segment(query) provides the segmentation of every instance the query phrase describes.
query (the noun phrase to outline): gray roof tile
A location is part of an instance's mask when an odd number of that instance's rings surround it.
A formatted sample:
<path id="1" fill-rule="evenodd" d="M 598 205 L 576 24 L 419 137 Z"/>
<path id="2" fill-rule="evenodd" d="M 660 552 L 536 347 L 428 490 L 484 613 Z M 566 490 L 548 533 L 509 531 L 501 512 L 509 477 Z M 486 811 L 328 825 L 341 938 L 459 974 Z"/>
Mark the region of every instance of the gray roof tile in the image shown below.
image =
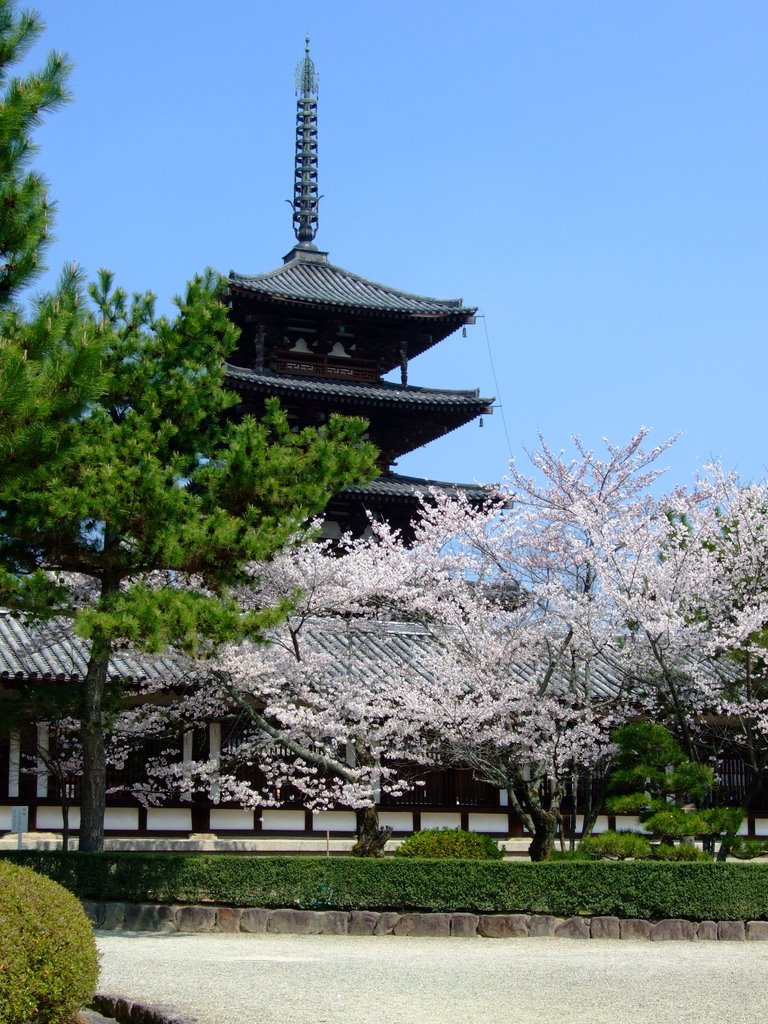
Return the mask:
<path id="1" fill-rule="evenodd" d="M 377 621 L 318 618 L 305 623 L 308 645 L 336 657 L 338 673 L 352 671 L 365 686 L 366 680 L 396 678 L 402 674 L 429 682 L 433 681 L 432 667 L 437 641 L 425 626 L 414 622 Z M 79 679 L 85 675 L 88 643 L 73 635 L 68 623 L 62 619 L 42 624 L 27 623 L 21 618 L 0 610 L 0 680 Z M 186 658 L 169 653 L 161 655 L 143 655 L 125 650 L 116 653 L 110 664 L 110 675 L 125 682 L 166 682 L 170 685 L 200 680 L 202 669 Z M 620 679 L 607 661 L 597 658 L 590 665 L 589 685 L 594 698 L 608 699 L 618 693 L 621 685 Z M 532 662 L 519 661 L 509 667 L 510 673 L 524 681 L 534 679 L 536 668 Z M 576 682 L 585 685 L 586 678 Z"/>
<path id="2" fill-rule="evenodd" d="M 89 646 L 87 641 L 74 635 L 68 622 L 60 619 L 42 623 L 31 622 L 6 610 L 0 610 L 0 679 L 82 679 L 86 672 Z M 180 682 L 193 672 L 193 666 L 188 658 L 169 652 L 160 655 L 140 654 L 125 648 L 115 652 L 110 660 L 109 677 L 129 682 L 155 682 L 167 680 L 169 684 Z"/>
<path id="3" fill-rule="evenodd" d="M 395 499 L 399 498 L 408 499 L 421 495 L 428 497 L 430 490 L 436 490 L 450 496 L 463 495 L 477 501 L 493 497 L 494 491 L 493 485 L 472 484 L 440 481 L 406 476 L 398 474 L 386 474 L 365 485 L 346 488 L 340 493 L 344 495 L 365 496 L 381 496 Z"/>
<path id="4" fill-rule="evenodd" d="M 451 318 L 460 323 L 469 321 L 477 310 L 464 307 L 461 299 L 440 299 L 408 293 L 366 279 L 329 262 L 326 253 L 298 247 L 289 253 L 283 265 L 271 271 L 255 275 L 243 275 L 231 270 L 229 277 L 230 285 L 277 301 L 302 302 L 360 310 L 368 310 L 412 317 Z"/>
<path id="5" fill-rule="evenodd" d="M 423 408 L 465 409 L 491 414 L 493 399 L 479 396 L 479 390 L 442 390 L 410 386 L 404 387 L 392 382 L 383 381 L 375 383 L 331 381 L 323 378 L 303 377 L 278 374 L 271 371 L 251 369 L 227 364 L 226 377 L 229 382 L 245 385 L 277 395 L 282 394 L 327 396 L 335 399 L 358 400 L 370 405 L 387 405 L 395 407 L 417 406 Z"/>

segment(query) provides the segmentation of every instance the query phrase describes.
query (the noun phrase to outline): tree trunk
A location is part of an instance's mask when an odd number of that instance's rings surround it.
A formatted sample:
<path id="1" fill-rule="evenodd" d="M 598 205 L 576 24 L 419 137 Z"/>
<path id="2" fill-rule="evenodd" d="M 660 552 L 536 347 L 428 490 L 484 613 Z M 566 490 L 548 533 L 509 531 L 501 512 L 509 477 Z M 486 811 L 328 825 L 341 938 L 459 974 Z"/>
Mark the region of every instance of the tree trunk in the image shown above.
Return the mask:
<path id="1" fill-rule="evenodd" d="M 89 852 L 102 852 L 104 847 L 104 818 L 106 791 L 106 767 L 104 698 L 111 645 L 101 637 L 94 637 L 83 689 L 83 706 L 81 720 L 81 737 L 83 764 L 81 795 L 81 815 L 79 835 L 79 850 Z"/>
<path id="2" fill-rule="evenodd" d="M 609 775 L 607 769 L 597 776 L 591 769 L 587 774 L 586 801 L 583 810 L 583 819 L 581 839 L 591 834 L 597 821 L 599 815 L 604 806 Z"/>
<path id="3" fill-rule="evenodd" d="M 532 781 L 517 777 L 515 786 L 508 786 L 507 790 L 509 803 L 518 815 L 524 827 L 533 837 L 528 850 L 531 861 L 551 860 L 554 849 L 555 838 L 560 819 L 560 810 L 562 799 L 562 792 L 558 783 L 548 778 L 542 778 Z"/>
<path id="4" fill-rule="evenodd" d="M 384 848 L 392 833 L 392 828 L 379 826 L 378 812 L 375 805 L 356 809 L 356 842 L 351 852 L 353 856 L 362 857 L 376 857 L 383 856 Z"/>
<path id="5" fill-rule="evenodd" d="M 537 811 L 532 814 L 534 825 L 534 834 L 528 850 L 531 861 L 537 862 L 551 860 L 554 849 L 556 831 L 558 820 L 558 812 L 551 811 Z"/>

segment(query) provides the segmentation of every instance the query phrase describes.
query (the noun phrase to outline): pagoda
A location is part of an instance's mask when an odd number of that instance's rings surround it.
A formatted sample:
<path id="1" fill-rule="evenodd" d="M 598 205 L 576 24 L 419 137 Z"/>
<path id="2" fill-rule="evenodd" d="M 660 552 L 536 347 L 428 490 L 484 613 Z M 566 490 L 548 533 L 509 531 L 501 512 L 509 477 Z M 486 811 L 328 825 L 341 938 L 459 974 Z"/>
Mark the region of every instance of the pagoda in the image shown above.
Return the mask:
<path id="1" fill-rule="evenodd" d="M 399 457 L 491 411 L 493 399 L 481 397 L 477 390 L 436 390 L 408 384 L 409 361 L 473 321 L 477 309 L 465 307 L 460 299 L 437 299 L 409 293 L 371 281 L 331 263 L 326 252 L 315 246 L 319 206 L 317 107 L 318 80 L 307 38 L 304 58 L 297 67 L 297 110 L 293 214 L 296 243 L 276 269 L 256 275 L 229 273 L 227 296 L 231 317 L 241 330 L 239 346 L 227 365 L 227 384 L 239 394 L 241 411 L 261 415 L 267 398 L 278 397 L 296 428 L 322 424 L 332 412 L 362 417 L 369 422 L 368 439 L 378 447 L 380 476 L 367 486 L 351 488 L 334 496 L 326 510 L 325 533 L 332 538 L 349 529 L 357 535 L 365 531 L 370 513 L 409 533 L 422 494 L 434 487 L 480 500 L 487 494 L 482 487 L 406 477 L 394 472 Z M 384 380 L 384 376 L 399 370 L 399 381 Z"/>

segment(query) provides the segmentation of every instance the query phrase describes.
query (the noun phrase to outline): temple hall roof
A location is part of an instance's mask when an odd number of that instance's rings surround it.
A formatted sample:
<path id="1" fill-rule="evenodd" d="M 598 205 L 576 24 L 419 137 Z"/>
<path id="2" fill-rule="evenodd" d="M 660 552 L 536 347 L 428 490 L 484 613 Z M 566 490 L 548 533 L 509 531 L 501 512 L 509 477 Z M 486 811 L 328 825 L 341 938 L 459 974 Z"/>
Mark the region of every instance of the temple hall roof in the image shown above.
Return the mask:
<path id="1" fill-rule="evenodd" d="M 484 485 L 439 481 L 390 473 L 381 476 L 367 484 L 345 488 L 339 496 L 352 496 L 361 498 L 374 497 L 396 502 L 412 502 L 422 496 L 428 499 L 430 491 L 438 491 L 452 497 L 461 495 L 475 502 L 482 502 L 494 498 L 494 487 Z"/>
<path id="2" fill-rule="evenodd" d="M 248 388 L 278 396 L 282 395 L 327 398 L 338 405 L 364 403 L 370 406 L 387 406 L 393 408 L 417 407 L 423 409 L 440 409 L 460 411 L 471 411 L 476 414 L 491 414 L 493 399 L 479 396 L 479 389 L 463 390 L 447 390 L 408 386 L 404 387 L 393 382 L 383 381 L 374 383 L 285 375 L 266 370 L 251 369 L 227 364 L 226 377 L 231 386 Z"/>
<path id="3" fill-rule="evenodd" d="M 414 681 L 434 682 L 434 657 L 440 646 L 440 627 L 431 630 L 416 622 L 338 619 L 330 617 L 308 620 L 306 632 L 309 645 L 334 657 L 336 667 L 330 670 L 330 676 L 351 672 L 366 686 L 373 679 L 388 680 L 405 674 Z M 81 679 L 85 673 L 88 643 L 72 634 L 71 624 L 63 620 L 45 624 L 32 624 L 3 610 L 0 614 L 0 681 L 73 680 Z M 166 682 L 169 687 L 205 677 L 206 664 L 195 666 L 193 662 L 170 655 L 138 655 L 117 651 L 110 662 L 110 675 L 124 682 Z M 590 672 L 576 683 L 588 688 L 594 697 L 606 699 L 616 695 L 621 685 L 621 679 L 615 668 L 605 659 L 596 656 L 589 665 Z M 541 667 L 524 658 L 509 663 L 509 675 L 523 682 L 535 680 Z M 350 659 L 350 641 L 354 647 L 354 657 Z"/>
<path id="4" fill-rule="evenodd" d="M 283 265 L 271 271 L 255 275 L 243 275 L 231 270 L 229 277 L 230 286 L 277 303 L 303 304 L 363 313 L 368 311 L 397 317 L 421 319 L 447 319 L 459 324 L 471 322 L 476 309 L 464 307 L 461 299 L 438 299 L 405 292 L 364 278 L 329 262 L 326 253 L 308 245 L 297 245 L 286 257 Z"/>
<path id="5" fill-rule="evenodd" d="M 0 682 L 11 680 L 81 680 L 85 677 L 90 647 L 88 642 L 73 633 L 71 623 L 64 619 L 45 622 L 35 622 L 0 608 Z M 166 683 L 170 686 L 200 673 L 189 658 L 169 652 L 162 654 L 143 654 L 127 649 L 113 651 L 109 665 L 109 677 L 125 682 L 146 683 Z"/>

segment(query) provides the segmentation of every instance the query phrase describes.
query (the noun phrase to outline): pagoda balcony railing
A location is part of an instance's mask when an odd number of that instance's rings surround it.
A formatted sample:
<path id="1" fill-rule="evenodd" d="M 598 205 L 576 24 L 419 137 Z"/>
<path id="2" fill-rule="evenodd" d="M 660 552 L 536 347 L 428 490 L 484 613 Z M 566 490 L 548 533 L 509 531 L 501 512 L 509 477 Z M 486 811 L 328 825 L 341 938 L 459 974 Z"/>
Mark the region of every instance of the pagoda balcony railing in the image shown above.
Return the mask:
<path id="1" fill-rule="evenodd" d="M 285 351 L 276 353 L 272 368 L 275 372 L 289 375 L 363 382 L 377 382 L 379 378 L 378 367 L 370 361 Z"/>

